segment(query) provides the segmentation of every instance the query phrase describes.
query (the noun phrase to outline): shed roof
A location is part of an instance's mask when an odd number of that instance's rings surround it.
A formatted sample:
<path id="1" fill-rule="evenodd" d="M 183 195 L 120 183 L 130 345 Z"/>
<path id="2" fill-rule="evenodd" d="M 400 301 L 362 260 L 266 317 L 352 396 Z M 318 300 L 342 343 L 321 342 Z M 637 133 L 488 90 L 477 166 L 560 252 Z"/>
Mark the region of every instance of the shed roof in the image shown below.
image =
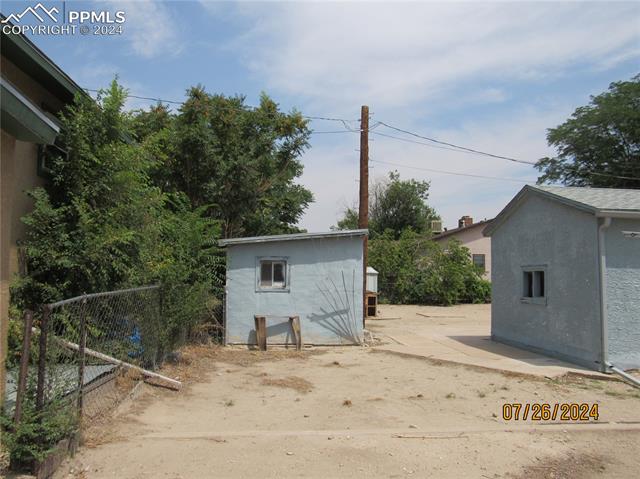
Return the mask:
<path id="1" fill-rule="evenodd" d="M 304 233 L 277 235 L 250 237 L 224 239 L 219 241 L 219 246 L 230 246 L 242 244 L 275 242 L 301 240 L 306 240 L 332 238 L 361 236 L 365 237 L 368 233 L 368 229 L 360 229 L 356 230 L 339 230 L 326 232 Z"/>
<path id="2" fill-rule="evenodd" d="M 529 194 L 536 194 L 568 206 L 588 212 L 600 217 L 612 216 L 617 217 L 627 217 L 640 218 L 640 189 L 623 189 L 582 187 L 536 186 L 526 185 L 507 205 L 499 214 L 490 225 L 483 230 L 484 236 L 490 236 L 518 207 Z"/>

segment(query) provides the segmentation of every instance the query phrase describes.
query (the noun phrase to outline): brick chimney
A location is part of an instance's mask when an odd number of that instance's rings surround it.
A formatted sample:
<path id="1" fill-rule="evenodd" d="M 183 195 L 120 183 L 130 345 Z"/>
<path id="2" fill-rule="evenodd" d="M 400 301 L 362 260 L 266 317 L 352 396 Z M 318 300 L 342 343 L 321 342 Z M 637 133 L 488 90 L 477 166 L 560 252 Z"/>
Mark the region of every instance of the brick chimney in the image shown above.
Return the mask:
<path id="1" fill-rule="evenodd" d="M 461 217 L 458 222 L 458 227 L 461 228 L 471 226 L 473 223 L 473 218 L 469 216 L 465 215 L 466 216 Z"/>

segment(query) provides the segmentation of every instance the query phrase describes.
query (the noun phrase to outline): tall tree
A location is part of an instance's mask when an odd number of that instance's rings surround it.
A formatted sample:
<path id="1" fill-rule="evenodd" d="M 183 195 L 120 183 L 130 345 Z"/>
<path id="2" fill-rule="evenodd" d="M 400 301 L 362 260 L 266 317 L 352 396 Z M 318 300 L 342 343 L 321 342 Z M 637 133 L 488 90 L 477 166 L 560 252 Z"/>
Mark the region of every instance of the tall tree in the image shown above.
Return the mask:
<path id="1" fill-rule="evenodd" d="M 195 321 L 207 315 L 206 306 L 215 293 L 219 294 L 224 262 L 215 243 L 221 232 L 217 222 L 204 216 L 203 208 L 194 209 L 183 193 L 164 193 L 150 180 L 150 173 L 154 167 L 145 149 L 132 140 L 136 133 L 131 116 L 123 111 L 127 92 L 114 81 L 109 89 L 100 92 L 96 101 L 80 94 L 61 116 L 62 131 L 61 142 L 68 154 L 54 154 L 47 158 L 51 178 L 45 185 L 30 192 L 35 201 L 34 210 L 22 219 L 29 227 L 24 243 L 27 274 L 12 282 L 12 301 L 19 307 L 34 307 L 39 304 L 86 293 L 113 290 L 124 286 L 160 283 L 168 288 L 165 295 L 170 321 L 182 322 Z"/>
<path id="2" fill-rule="evenodd" d="M 371 190 L 369 201 L 369 231 L 374 234 L 382 234 L 389 229 L 397 240 L 404 230 L 410 229 L 417 233 L 424 233 L 430 230 L 431 221 L 439 219 L 438 214 L 427 204 L 430 183 L 413 179 L 405 180 L 400 179 L 400 175 L 395 171 L 389 173 L 388 178 L 376 182 Z M 355 208 L 347 208 L 342 219 L 338 220 L 337 229 L 352 229 L 357 227 L 357 212 Z"/>
<path id="3" fill-rule="evenodd" d="M 122 112 L 127 93 L 114 81 L 109 89 L 100 92 L 96 102 L 83 95 L 78 95 L 74 104 L 68 107 L 61 116 L 61 143 L 67 151 L 66 155 L 54 154 L 47 158 L 51 177 L 44 187 L 35 189 L 31 194 L 35 200 L 35 209 L 22 220 L 29 226 L 25 247 L 29 274 L 13 285 L 22 291 L 15 296 L 25 298 L 25 302 L 39 302 L 73 296 L 85 292 L 103 291 L 126 282 L 131 268 L 136 262 L 141 240 L 150 234 L 141 232 L 153 224 L 153 218 L 162 201 L 159 190 L 147 184 L 147 164 L 128 140 L 128 118 Z"/>
<path id="4" fill-rule="evenodd" d="M 549 129 L 547 137 L 549 145 L 557 148 L 558 154 L 555 158 L 543 158 L 536 164 L 536 168 L 543 173 L 537 182 L 559 182 L 568 186 L 582 186 L 632 188 L 640 188 L 640 74 L 630 80 L 612 83 L 607 91 L 592 98 L 589 105 L 577 108 L 568 120 L 555 128 Z"/>
<path id="5" fill-rule="evenodd" d="M 165 191 L 184 191 L 195 207 L 208 206 L 210 216 L 221 221 L 224 237 L 283 233 L 297 231 L 295 225 L 313 198 L 311 192 L 294 182 L 302 174 L 303 166 L 299 158 L 307 147 L 310 131 L 299 112 L 283 113 L 272 99 L 263 93 L 258 108 L 247 107 L 242 96 L 230 97 L 209 94 L 200 86 L 189 89 L 187 100 L 172 118 L 165 118 L 163 109 L 139 113 L 138 140 L 144 142 L 150 155 L 158 166 L 158 172 L 152 176 Z M 156 127 L 148 128 L 150 118 Z"/>

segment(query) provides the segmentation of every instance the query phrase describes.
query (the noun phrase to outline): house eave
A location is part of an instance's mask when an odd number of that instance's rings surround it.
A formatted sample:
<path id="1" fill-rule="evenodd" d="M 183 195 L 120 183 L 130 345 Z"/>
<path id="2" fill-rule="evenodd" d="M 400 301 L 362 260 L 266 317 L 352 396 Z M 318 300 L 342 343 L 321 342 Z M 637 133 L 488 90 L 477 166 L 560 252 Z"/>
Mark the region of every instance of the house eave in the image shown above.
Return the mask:
<path id="1" fill-rule="evenodd" d="M 611 217 L 609 218 L 628 219 L 640 219 L 640 211 L 631 211 L 609 210 L 598 210 L 595 215 L 596 217 L 600 218 L 604 218 Z"/>
<path id="2" fill-rule="evenodd" d="M 10 134 L 20 141 L 31 142 L 41 144 L 52 144 L 60 131 L 60 127 L 55 121 L 50 118 L 15 87 L 5 79 L 0 77 L 1 128 Z"/>
<path id="3" fill-rule="evenodd" d="M 56 97 L 64 103 L 71 103 L 76 94 L 80 93 L 88 96 L 88 94 L 34 44 L 25 35 L 2 32 L 2 55 L 12 62 Z M 0 15 L 0 18 L 5 19 L 5 15 Z M 11 21 L 6 25 L 12 25 Z"/>

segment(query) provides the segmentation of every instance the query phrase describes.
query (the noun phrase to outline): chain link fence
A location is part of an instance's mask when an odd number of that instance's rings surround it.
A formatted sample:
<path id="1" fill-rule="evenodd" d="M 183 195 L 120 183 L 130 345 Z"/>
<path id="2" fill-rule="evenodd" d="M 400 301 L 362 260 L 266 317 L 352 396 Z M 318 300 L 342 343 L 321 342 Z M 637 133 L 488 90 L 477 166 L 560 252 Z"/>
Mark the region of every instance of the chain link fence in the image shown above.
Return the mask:
<path id="1" fill-rule="evenodd" d="M 24 360 L 21 369 L 15 407 L 15 419 L 19 422 L 23 401 L 35 401 L 35 409 L 48 415 L 73 420 L 77 429 L 78 421 L 93 422 L 100 416 L 113 410 L 143 378 L 164 379 L 153 371 L 160 366 L 175 343 L 175 338 L 170 338 L 162 313 L 162 289 L 156 285 L 81 296 L 45 305 L 34 320 L 25 321 Z M 173 388 L 180 383 L 165 378 Z"/>

